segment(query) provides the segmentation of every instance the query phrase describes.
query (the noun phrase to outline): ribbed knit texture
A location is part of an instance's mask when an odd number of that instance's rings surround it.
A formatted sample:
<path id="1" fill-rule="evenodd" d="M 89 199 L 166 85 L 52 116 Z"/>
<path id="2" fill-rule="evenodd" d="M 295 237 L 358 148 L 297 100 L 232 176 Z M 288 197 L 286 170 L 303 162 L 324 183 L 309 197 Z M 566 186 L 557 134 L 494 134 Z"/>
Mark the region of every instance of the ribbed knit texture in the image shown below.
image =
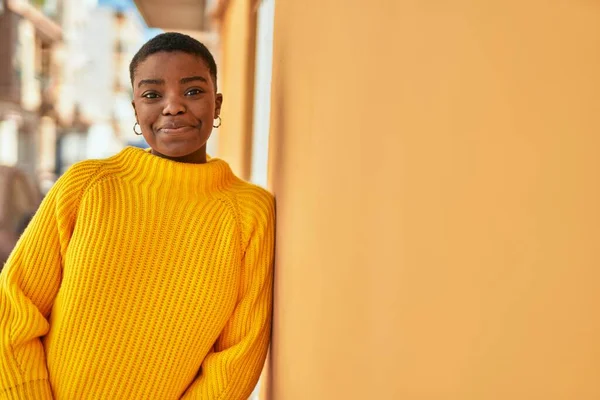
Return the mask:
<path id="1" fill-rule="evenodd" d="M 142 149 L 127 148 L 113 158 L 80 162 L 62 176 L 47 196 L 13 252 L 0 276 L 0 399 L 169 399 L 246 400 L 257 381 L 265 358 L 270 335 L 274 230 L 274 204 L 272 196 L 265 190 L 236 178 L 223 160 L 213 159 L 204 164 L 183 164 L 157 157 Z"/>

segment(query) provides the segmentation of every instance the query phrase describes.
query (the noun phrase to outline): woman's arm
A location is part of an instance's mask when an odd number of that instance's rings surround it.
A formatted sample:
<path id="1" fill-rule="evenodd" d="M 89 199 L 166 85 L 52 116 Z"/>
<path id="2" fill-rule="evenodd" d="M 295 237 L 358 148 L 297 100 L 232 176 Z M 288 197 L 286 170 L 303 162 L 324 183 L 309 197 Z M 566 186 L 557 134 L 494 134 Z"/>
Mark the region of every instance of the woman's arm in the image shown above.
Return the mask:
<path id="1" fill-rule="evenodd" d="M 182 399 L 227 400 L 246 400 L 258 381 L 265 359 L 270 339 L 272 308 L 273 262 L 274 240 L 274 203 L 271 195 L 261 191 L 252 201 L 250 213 L 254 222 L 251 227 L 242 266 L 241 298 L 231 318 L 216 343 L 212 352 L 207 355 L 203 363 L 200 375 L 187 390 Z"/>
<path id="2" fill-rule="evenodd" d="M 43 201 L 31 222 L 19 240 L 0 275 L 0 399 L 52 399 L 52 393 L 48 378 L 44 349 L 40 338 L 48 333 L 49 327 L 48 318 L 62 279 L 62 263 L 71 235 L 83 185 L 87 180 L 85 174 L 89 175 L 89 168 L 79 165 L 65 174 L 53 187 Z"/>

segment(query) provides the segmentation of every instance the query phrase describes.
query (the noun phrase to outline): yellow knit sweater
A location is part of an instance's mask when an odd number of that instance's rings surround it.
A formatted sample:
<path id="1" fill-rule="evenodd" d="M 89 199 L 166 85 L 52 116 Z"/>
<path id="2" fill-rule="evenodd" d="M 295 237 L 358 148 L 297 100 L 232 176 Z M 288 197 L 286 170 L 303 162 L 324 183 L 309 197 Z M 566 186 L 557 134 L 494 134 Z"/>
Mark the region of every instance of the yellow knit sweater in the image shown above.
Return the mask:
<path id="1" fill-rule="evenodd" d="M 274 230 L 274 204 L 272 196 L 265 190 L 236 178 L 223 160 L 213 159 L 204 164 L 184 164 L 157 157 L 141 149 L 127 148 L 110 159 L 85 161 L 75 165 L 55 184 L 17 245 L 0 276 L 0 399 L 173 399 L 242 400 L 248 397 L 257 381 L 265 358 L 270 335 Z"/>

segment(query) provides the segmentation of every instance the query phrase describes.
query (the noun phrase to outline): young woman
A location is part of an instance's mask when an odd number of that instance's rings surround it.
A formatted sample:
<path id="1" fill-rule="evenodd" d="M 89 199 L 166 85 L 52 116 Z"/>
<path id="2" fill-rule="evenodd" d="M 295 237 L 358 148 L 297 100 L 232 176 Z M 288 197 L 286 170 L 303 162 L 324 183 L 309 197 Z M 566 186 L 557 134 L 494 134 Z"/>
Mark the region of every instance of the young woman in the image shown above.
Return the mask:
<path id="1" fill-rule="evenodd" d="M 258 380 L 269 342 L 272 303 L 272 273 L 274 238 L 274 200 L 267 191 L 236 178 L 226 162 L 206 155 L 206 143 L 215 124 L 219 124 L 223 96 L 217 92 L 217 69 L 211 53 L 199 42 L 183 34 L 165 33 L 147 42 L 134 57 L 130 66 L 136 119 L 135 132 L 143 135 L 151 149 L 127 148 L 109 159 L 82 161 L 64 174 L 49 192 L 0 274 L 0 399 L 185 399 L 246 400 Z"/>

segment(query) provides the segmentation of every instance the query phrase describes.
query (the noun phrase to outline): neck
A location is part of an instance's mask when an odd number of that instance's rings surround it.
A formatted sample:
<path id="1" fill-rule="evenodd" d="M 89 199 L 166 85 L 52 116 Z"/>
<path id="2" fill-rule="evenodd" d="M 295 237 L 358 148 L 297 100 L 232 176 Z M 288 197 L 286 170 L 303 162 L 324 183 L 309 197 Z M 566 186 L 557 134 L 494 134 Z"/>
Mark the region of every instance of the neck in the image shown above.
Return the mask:
<path id="1" fill-rule="evenodd" d="M 126 147 L 123 151 L 114 157 L 118 169 L 122 169 L 124 176 L 131 181 L 144 187 L 151 188 L 172 194 L 183 193 L 197 195 L 220 192 L 237 180 L 227 163 L 222 160 L 206 155 L 207 162 L 203 163 L 186 163 L 180 162 L 153 154 L 149 151 L 135 147 Z"/>
<path id="2" fill-rule="evenodd" d="M 178 162 L 192 164 L 203 164 L 207 162 L 206 148 L 206 144 L 201 147 L 201 148 L 194 152 L 184 156 L 178 157 L 174 157 L 163 154 L 153 149 L 151 151 L 152 154 L 166 159 Z"/>

